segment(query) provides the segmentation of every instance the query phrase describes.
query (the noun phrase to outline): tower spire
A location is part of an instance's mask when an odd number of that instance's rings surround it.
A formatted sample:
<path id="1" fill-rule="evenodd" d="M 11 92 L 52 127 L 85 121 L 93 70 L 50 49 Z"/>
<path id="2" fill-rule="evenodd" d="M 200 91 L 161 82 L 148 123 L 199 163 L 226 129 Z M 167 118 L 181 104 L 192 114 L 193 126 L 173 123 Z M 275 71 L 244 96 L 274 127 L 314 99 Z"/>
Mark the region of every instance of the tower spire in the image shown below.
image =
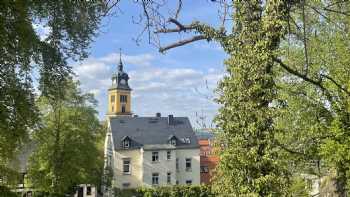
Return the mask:
<path id="1" fill-rule="evenodd" d="M 119 49 L 119 58 L 120 56 L 119 60 L 118 71 L 121 72 L 123 71 L 123 64 L 121 58 L 121 53 L 122 49 L 120 47 Z"/>

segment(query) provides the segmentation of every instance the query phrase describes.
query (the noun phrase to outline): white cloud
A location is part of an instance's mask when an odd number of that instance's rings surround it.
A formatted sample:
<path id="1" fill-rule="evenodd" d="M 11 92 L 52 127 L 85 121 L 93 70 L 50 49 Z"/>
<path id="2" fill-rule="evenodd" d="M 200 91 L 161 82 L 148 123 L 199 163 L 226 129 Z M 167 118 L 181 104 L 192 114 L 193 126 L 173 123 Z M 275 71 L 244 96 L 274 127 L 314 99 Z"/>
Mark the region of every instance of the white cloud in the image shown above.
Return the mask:
<path id="1" fill-rule="evenodd" d="M 141 66 L 149 66 L 151 65 L 150 62 L 155 59 L 153 58 L 155 57 L 150 54 L 144 54 L 133 56 L 122 54 L 122 57 L 123 63 L 127 64 L 131 64 Z M 104 62 L 108 64 L 114 63 L 114 64 L 119 62 L 120 55 L 118 54 L 120 53 L 112 53 L 108 55 L 97 60 Z"/>
<path id="2" fill-rule="evenodd" d="M 163 116 L 170 114 L 177 116 L 189 116 L 194 125 L 196 121 L 195 113 L 206 113 L 208 122 L 213 118 L 217 111 L 218 105 L 208 99 L 212 99 L 214 96 L 213 91 L 216 86 L 218 81 L 222 76 L 221 72 L 213 68 L 206 71 L 202 71 L 187 67 L 180 67 L 174 68 L 162 66 L 155 66 L 156 59 L 150 54 L 130 55 L 123 56 L 124 67 L 129 74 L 130 78 L 129 82 L 132 89 L 132 108 L 133 112 L 141 116 L 145 115 L 152 116 L 157 112 L 161 112 Z M 108 89 L 111 84 L 111 77 L 119 60 L 119 58 L 115 52 L 100 58 L 91 58 L 79 65 L 74 65 L 73 67 L 80 81 L 83 90 L 94 94 L 99 102 L 98 110 L 102 119 L 107 110 L 107 93 Z M 131 63 L 136 66 L 128 67 Z"/>
<path id="3" fill-rule="evenodd" d="M 75 67 L 75 72 L 81 77 L 89 79 L 97 79 L 101 77 L 101 75 L 106 76 L 107 76 L 108 73 L 110 73 L 110 67 L 108 67 L 105 63 L 94 60 L 89 60 L 84 63 Z"/>

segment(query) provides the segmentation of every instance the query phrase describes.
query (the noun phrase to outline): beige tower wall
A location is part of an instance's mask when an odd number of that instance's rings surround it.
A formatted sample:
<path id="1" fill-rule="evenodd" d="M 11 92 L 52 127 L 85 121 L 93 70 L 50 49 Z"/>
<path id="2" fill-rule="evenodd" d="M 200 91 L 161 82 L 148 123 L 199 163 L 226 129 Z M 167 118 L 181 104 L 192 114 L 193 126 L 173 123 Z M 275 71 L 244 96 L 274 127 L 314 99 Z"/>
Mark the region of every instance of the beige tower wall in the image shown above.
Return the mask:
<path id="1" fill-rule="evenodd" d="M 131 113 L 131 92 L 127 90 L 110 89 L 108 92 L 108 110 L 107 114 L 110 115 L 130 115 Z M 122 95 L 126 95 L 127 97 L 127 101 L 126 103 L 122 103 L 120 100 L 120 96 Z M 125 113 L 122 113 L 122 105 L 125 104 Z M 114 96 L 115 97 L 114 102 L 112 102 L 112 96 Z"/>

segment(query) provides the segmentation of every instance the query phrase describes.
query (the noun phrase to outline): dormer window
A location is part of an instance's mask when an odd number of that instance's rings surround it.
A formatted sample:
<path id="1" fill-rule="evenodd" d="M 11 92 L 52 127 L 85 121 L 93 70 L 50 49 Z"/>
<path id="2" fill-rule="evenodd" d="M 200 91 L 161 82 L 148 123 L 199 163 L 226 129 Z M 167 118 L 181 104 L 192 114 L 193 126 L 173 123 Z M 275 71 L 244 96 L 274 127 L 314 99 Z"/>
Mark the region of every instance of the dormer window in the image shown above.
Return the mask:
<path id="1" fill-rule="evenodd" d="M 190 138 L 186 137 L 185 138 L 181 138 L 181 141 L 186 144 L 190 144 L 191 143 Z"/>
<path id="2" fill-rule="evenodd" d="M 176 146 L 176 139 L 172 138 L 174 139 L 171 139 L 170 143 L 172 144 L 170 145 Z"/>
<path id="3" fill-rule="evenodd" d="M 169 142 L 168 140 L 169 144 L 170 144 L 174 146 L 176 146 L 177 142 L 177 138 L 173 135 L 172 135 L 168 138 Z"/>
<path id="4" fill-rule="evenodd" d="M 123 141 L 123 147 L 124 149 L 128 149 L 130 146 L 130 141 L 127 139 Z"/>
<path id="5" fill-rule="evenodd" d="M 130 148 L 130 145 L 131 141 L 129 137 L 127 136 L 125 136 L 122 140 L 122 145 L 124 149 L 126 149 Z"/>

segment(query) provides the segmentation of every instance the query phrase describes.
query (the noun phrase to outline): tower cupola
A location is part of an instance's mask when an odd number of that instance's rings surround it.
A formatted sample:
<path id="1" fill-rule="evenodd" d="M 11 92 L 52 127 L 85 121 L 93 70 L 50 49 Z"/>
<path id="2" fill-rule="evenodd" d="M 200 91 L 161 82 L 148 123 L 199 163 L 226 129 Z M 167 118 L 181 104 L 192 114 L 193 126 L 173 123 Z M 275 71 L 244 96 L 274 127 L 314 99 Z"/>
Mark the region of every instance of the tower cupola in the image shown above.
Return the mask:
<path id="1" fill-rule="evenodd" d="M 108 115 L 124 115 L 128 116 L 132 115 L 131 110 L 131 89 L 128 83 L 129 78 L 128 74 L 124 71 L 123 65 L 121 57 L 121 52 L 120 50 L 119 59 L 119 63 L 117 69 L 117 70 L 112 76 L 112 84 L 110 88 L 108 90 L 109 101 L 108 108 Z"/>

